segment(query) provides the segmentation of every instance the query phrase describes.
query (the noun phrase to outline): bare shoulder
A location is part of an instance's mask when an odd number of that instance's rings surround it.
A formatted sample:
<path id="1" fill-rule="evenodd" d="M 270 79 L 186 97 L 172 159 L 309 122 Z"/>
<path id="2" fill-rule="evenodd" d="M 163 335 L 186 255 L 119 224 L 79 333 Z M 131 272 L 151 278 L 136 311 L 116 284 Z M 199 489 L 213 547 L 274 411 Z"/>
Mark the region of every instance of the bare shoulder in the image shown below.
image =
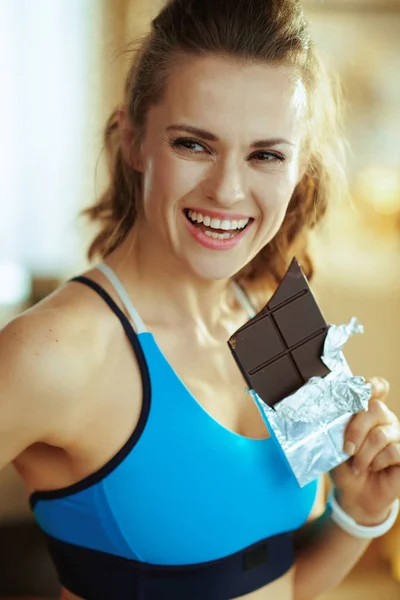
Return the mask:
<path id="1" fill-rule="evenodd" d="M 43 390 L 57 381 L 68 380 L 71 386 L 81 384 L 87 372 L 80 360 L 90 346 L 94 359 L 99 345 L 92 343 L 100 340 L 101 334 L 98 321 L 91 317 L 93 313 L 90 305 L 72 296 L 67 288 L 56 293 L 38 305 L 21 314 L 2 329 L 0 333 L 0 367 L 3 373 L 9 373 L 18 380 L 24 380 L 27 375 L 32 384 L 40 384 Z M 58 392 L 68 391 L 68 387 L 58 386 Z"/>
<path id="2" fill-rule="evenodd" d="M 38 441 L 58 445 L 61 433 L 66 436 L 78 418 L 79 401 L 85 393 L 90 391 L 90 386 L 106 352 L 109 319 L 99 319 L 97 313 L 102 307 L 92 294 L 76 288 L 84 286 L 70 285 L 61 288 L 44 301 L 15 318 L 0 331 L 0 429 L 2 440 L 0 444 L 0 468 L 12 460 L 28 446 Z"/>

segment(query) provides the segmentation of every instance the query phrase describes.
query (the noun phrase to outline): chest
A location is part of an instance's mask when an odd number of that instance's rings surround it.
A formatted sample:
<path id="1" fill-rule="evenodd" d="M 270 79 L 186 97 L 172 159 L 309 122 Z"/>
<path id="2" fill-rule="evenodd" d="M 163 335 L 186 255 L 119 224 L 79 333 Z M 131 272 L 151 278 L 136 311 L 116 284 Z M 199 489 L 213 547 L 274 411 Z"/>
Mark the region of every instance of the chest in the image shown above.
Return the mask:
<path id="1" fill-rule="evenodd" d="M 113 510 L 115 522 L 110 523 L 110 538 L 122 531 L 135 555 L 150 563 L 168 565 L 199 563 L 230 555 L 263 539 L 298 528 L 308 516 L 315 491 L 299 489 L 272 439 L 245 439 L 257 436 L 256 428 L 262 421 L 250 395 L 244 392 L 243 380 L 228 349 L 218 344 L 203 347 L 192 343 L 190 349 L 178 339 L 163 348 L 161 336 L 157 340 L 150 334 L 144 334 L 142 347 L 150 370 L 151 392 L 150 411 L 140 438 L 131 451 L 116 462 L 114 456 L 129 439 L 136 427 L 141 398 L 140 379 L 132 366 L 133 355 L 114 345 L 113 359 L 108 363 L 109 371 L 99 374 L 97 411 L 90 424 L 85 420 L 84 433 L 69 455 L 72 459 L 73 470 L 51 469 L 52 487 L 60 487 L 81 480 L 113 459 L 113 471 L 101 480 L 101 490 Z M 76 512 L 76 524 L 74 542 L 78 544 L 88 535 L 82 523 L 82 514 L 87 513 L 88 530 L 96 526 L 97 487 L 88 486 L 77 498 L 72 512 Z M 237 437 L 239 427 L 243 427 L 243 434 Z M 254 420 L 249 416 L 254 407 Z M 68 504 L 71 519 L 75 519 Z"/>
<path id="2" fill-rule="evenodd" d="M 110 460 L 130 436 L 137 425 L 142 408 L 142 385 L 140 369 L 135 355 L 126 339 L 122 335 L 115 338 L 107 361 L 93 384 L 93 398 L 82 398 L 82 419 L 76 421 L 77 430 L 73 440 L 65 449 L 51 447 L 43 444 L 37 444 L 23 453 L 16 465 L 30 489 L 46 489 L 62 487 L 78 481 Z M 267 428 L 226 343 L 208 344 L 195 343 L 192 339 L 168 334 L 159 330 L 155 335 L 160 351 L 198 404 L 206 411 L 211 418 L 227 429 L 248 438 L 262 439 L 270 436 Z"/>
<path id="3" fill-rule="evenodd" d="M 171 367 L 187 388 L 196 401 L 201 405 L 210 416 L 226 428 L 245 437 L 259 439 L 269 437 L 269 432 L 249 391 L 246 383 L 232 355 L 227 343 L 215 343 L 203 344 L 177 338 L 171 343 L 171 339 L 158 334 L 157 344 Z"/>
<path id="4" fill-rule="evenodd" d="M 213 414 L 209 414 L 188 389 L 149 333 L 142 341 L 150 373 L 151 397 L 147 419 L 139 440 L 120 465 L 102 483 L 102 489 L 118 517 L 118 529 L 124 531 L 124 537 L 132 542 L 135 554 L 145 558 L 146 562 L 169 565 L 204 562 L 232 554 L 240 549 L 250 547 L 255 541 L 295 529 L 303 523 L 309 511 L 312 491 L 301 491 L 272 439 L 248 439 L 219 425 Z M 92 492 L 89 488 L 81 500 L 86 506 L 93 503 Z M 212 395 L 216 404 L 220 401 L 216 391 Z M 152 519 L 142 519 L 145 514 L 150 514 Z M 288 502 L 294 503 L 289 511 Z"/>

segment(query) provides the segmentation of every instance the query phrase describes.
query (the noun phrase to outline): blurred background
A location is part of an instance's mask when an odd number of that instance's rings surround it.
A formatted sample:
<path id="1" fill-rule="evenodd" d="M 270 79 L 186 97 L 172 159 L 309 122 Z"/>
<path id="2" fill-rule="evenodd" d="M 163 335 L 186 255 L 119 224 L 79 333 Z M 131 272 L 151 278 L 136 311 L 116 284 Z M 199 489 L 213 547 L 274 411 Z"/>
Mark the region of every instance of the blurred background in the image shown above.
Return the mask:
<path id="1" fill-rule="evenodd" d="M 94 201 L 106 182 L 105 163 L 102 151 L 102 128 L 109 113 L 121 99 L 123 79 L 130 58 L 122 53 L 126 43 L 146 32 L 151 18 L 163 3 L 159 0 L 0 0 L 0 52 L 2 56 L 0 110 L 1 141 L 0 146 L 0 327 L 87 266 L 85 251 L 94 231 L 77 217 L 79 210 Z M 365 334 L 350 341 L 345 351 L 354 372 L 368 376 L 379 374 L 391 381 L 390 407 L 400 415 L 400 41 L 400 0 L 304 0 L 315 39 L 329 64 L 341 78 L 346 102 L 346 127 L 349 143 L 349 174 L 351 197 L 333 210 L 328 223 L 313 241 L 317 269 L 313 287 L 326 318 L 331 323 L 345 323 L 355 314 L 365 326 Z M 21 595 L 46 597 L 57 596 L 56 579 L 31 516 L 21 482 L 10 467 L 0 473 L 0 597 Z M 356 569 L 331 598 L 376 598 L 384 592 L 386 599 L 400 598 L 400 524 L 390 534 L 374 542 Z"/>

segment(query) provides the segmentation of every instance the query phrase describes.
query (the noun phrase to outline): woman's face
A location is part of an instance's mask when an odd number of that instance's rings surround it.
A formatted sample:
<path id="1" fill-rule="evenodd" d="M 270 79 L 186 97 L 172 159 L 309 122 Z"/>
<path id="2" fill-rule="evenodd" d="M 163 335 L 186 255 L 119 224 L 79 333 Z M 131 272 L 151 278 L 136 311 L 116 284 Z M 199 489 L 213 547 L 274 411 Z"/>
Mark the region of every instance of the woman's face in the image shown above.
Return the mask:
<path id="1" fill-rule="evenodd" d="M 139 163 L 143 176 L 143 209 L 139 227 L 141 243 L 158 250 L 160 261 L 170 261 L 194 276 L 210 280 L 230 278 L 253 258 L 275 235 L 283 220 L 294 189 L 300 178 L 301 149 L 304 132 L 305 94 L 302 84 L 294 84 L 288 72 L 281 68 L 263 65 L 243 65 L 231 59 L 216 56 L 187 59 L 179 63 L 170 77 L 163 102 L 149 110 L 145 137 L 142 143 Z"/>

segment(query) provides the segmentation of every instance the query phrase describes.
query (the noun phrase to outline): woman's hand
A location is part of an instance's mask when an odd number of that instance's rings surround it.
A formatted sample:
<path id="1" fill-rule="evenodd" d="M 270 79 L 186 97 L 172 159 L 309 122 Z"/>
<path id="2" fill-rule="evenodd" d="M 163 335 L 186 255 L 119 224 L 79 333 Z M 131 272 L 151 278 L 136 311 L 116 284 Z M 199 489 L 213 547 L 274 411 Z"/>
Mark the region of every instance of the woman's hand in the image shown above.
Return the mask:
<path id="1" fill-rule="evenodd" d="M 385 379 L 376 377 L 368 381 L 372 384 L 372 394 L 367 411 L 362 411 L 353 417 L 346 429 L 344 451 L 353 456 L 349 460 L 335 468 L 330 473 L 332 479 L 339 492 L 337 500 L 344 511 L 350 515 L 359 525 L 370 526 L 379 524 L 386 520 L 389 514 L 391 506 L 395 499 L 400 496 L 400 422 L 394 413 L 388 409 L 384 402 L 389 392 L 389 384 Z"/>

